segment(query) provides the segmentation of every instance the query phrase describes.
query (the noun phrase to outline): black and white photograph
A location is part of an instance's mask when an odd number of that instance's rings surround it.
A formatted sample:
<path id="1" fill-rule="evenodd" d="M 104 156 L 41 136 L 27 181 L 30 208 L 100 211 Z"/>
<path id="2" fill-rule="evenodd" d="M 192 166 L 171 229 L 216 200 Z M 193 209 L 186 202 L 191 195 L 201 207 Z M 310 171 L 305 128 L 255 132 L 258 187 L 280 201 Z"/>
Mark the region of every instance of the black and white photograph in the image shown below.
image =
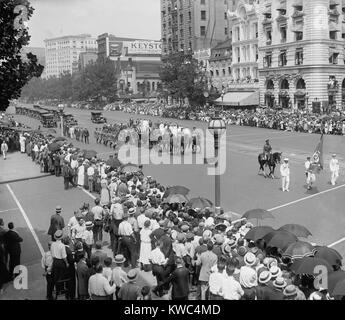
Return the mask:
<path id="1" fill-rule="evenodd" d="M 345 0 L 0 0 L 0 301 L 41 301 L 46 304 L 59 300 L 89 304 L 91 300 L 114 300 L 119 316 L 159 318 L 184 316 L 225 316 L 237 306 L 226 301 L 272 301 L 345 300 L 345 141 Z"/>

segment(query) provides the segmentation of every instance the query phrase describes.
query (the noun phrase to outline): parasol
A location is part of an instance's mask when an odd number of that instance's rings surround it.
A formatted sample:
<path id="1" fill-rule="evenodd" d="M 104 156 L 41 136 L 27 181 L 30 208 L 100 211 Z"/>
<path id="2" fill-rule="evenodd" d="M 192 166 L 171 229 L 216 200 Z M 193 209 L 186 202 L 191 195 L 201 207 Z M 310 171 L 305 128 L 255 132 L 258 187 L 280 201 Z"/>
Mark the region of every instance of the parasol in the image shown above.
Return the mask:
<path id="1" fill-rule="evenodd" d="M 140 171 L 139 167 L 138 166 L 134 164 L 128 163 L 129 164 L 122 165 L 121 168 L 121 172 L 124 173 L 135 173 Z"/>
<path id="2" fill-rule="evenodd" d="M 65 141 L 68 139 L 64 137 L 58 137 L 54 139 L 53 142 L 64 141 Z"/>
<path id="3" fill-rule="evenodd" d="M 304 257 L 310 256 L 314 256 L 315 250 L 315 249 L 310 243 L 301 241 L 297 241 L 297 242 L 290 244 L 283 254 L 283 257 L 287 257 L 294 260 L 297 259 L 301 259 Z"/>
<path id="4" fill-rule="evenodd" d="M 195 198 L 192 198 L 187 204 L 187 206 L 192 208 L 199 209 L 203 209 L 209 207 L 210 209 L 213 205 L 213 203 L 209 200 L 205 198 L 199 197 Z"/>
<path id="5" fill-rule="evenodd" d="M 339 252 L 332 248 L 330 248 L 326 246 L 315 247 L 316 254 L 315 252 L 315 257 L 324 259 L 325 260 L 331 264 L 332 266 L 335 265 L 341 266 L 343 257 L 341 256 Z"/>
<path id="6" fill-rule="evenodd" d="M 275 247 L 279 248 L 283 250 L 286 250 L 290 244 L 291 244 L 298 241 L 298 238 L 294 235 L 288 232 L 284 231 L 273 231 L 275 232 L 268 233 L 263 239 L 265 240 L 267 247 Z"/>
<path id="7" fill-rule="evenodd" d="M 84 150 L 82 151 L 83 155 L 84 158 L 89 160 L 97 156 L 97 152 L 93 150 Z"/>
<path id="8" fill-rule="evenodd" d="M 61 146 L 57 143 L 54 142 L 48 145 L 48 147 L 49 151 L 54 152 L 60 150 Z"/>
<path id="9" fill-rule="evenodd" d="M 297 224 L 286 224 L 278 229 L 278 230 L 287 231 L 297 236 L 297 237 L 301 237 L 306 238 L 312 234 L 307 228 L 301 225 Z"/>
<path id="10" fill-rule="evenodd" d="M 190 190 L 187 188 L 183 186 L 175 186 L 168 188 L 165 192 L 162 198 L 165 198 L 169 196 L 169 195 L 176 194 L 180 194 L 186 196 L 189 192 Z"/>
<path id="11" fill-rule="evenodd" d="M 305 257 L 297 260 L 292 264 L 291 269 L 297 274 L 304 274 L 313 275 L 317 274 L 321 270 L 318 270 L 318 268 L 323 267 L 327 268 L 328 273 L 332 272 L 332 268 L 328 262 L 326 260 L 318 258 L 312 257 Z"/>
<path id="12" fill-rule="evenodd" d="M 163 201 L 166 203 L 172 204 L 175 203 L 187 203 L 188 201 L 188 200 L 184 195 L 180 194 L 171 194 Z"/>
<path id="13" fill-rule="evenodd" d="M 256 241 L 263 238 L 269 233 L 275 231 L 272 227 L 266 226 L 258 226 L 254 227 L 250 230 L 247 233 L 244 238 L 248 240 Z"/>

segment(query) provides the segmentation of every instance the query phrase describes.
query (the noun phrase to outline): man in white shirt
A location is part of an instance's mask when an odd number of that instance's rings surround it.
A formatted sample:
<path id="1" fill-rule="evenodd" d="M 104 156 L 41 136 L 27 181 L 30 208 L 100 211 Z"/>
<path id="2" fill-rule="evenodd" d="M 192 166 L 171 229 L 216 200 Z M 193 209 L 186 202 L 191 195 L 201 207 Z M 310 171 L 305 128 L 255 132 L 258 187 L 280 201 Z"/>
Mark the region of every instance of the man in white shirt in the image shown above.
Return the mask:
<path id="1" fill-rule="evenodd" d="M 235 269 L 233 266 L 227 266 L 226 269 L 227 275 L 223 280 L 222 285 L 220 289 L 220 295 L 226 300 L 239 300 L 243 296 L 244 292 L 239 282 L 235 280 L 233 276 Z"/>
<path id="2" fill-rule="evenodd" d="M 304 165 L 305 166 L 306 182 L 309 187 L 310 179 L 310 173 L 309 171 L 311 163 L 310 159 L 312 159 L 308 156 L 306 161 Z"/>
<path id="3" fill-rule="evenodd" d="M 74 214 L 74 216 L 70 218 L 70 219 L 67 225 L 68 233 L 71 237 L 72 233 L 71 235 L 72 228 L 74 228 L 77 224 L 78 226 L 78 218 L 77 220 L 78 211 L 75 211 Z"/>
<path id="4" fill-rule="evenodd" d="M 289 192 L 290 175 L 289 160 L 290 159 L 286 158 L 282 161 L 285 161 L 281 164 L 280 169 L 280 170 L 282 181 L 282 189 L 283 193 L 285 191 Z"/>
<path id="5" fill-rule="evenodd" d="M 86 228 L 85 223 L 83 219 L 79 219 L 78 224 L 74 225 L 71 229 L 71 235 L 72 239 L 83 242 L 82 241 L 84 240 L 84 234 L 86 230 Z"/>
<path id="6" fill-rule="evenodd" d="M 218 260 L 218 264 L 217 262 L 216 270 L 210 274 L 209 283 L 210 300 L 222 300 L 222 296 L 218 293 L 220 293 L 220 289 L 225 278 L 224 272 L 225 270 L 225 263 L 219 259 Z"/>
<path id="7" fill-rule="evenodd" d="M 339 162 L 337 158 L 336 160 L 336 154 L 333 154 L 329 164 L 330 169 L 331 173 L 331 184 L 334 186 L 336 183 L 336 181 L 339 176 Z"/>
<path id="8" fill-rule="evenodd" d="M 132 226 L 131 225 L 128 221 L 128 214 L 124 214 L 123 219 L 119 226 L 118 233 L 121 238 L 121 245 L 123 252 L 124 257 L 126 258 L 126 262 L 130 263 L 133 269 L 134 268 L 136 267 L 135 242 L 135 237 Z"/>
<path id="9" fill-rule="evenodd" d="M 88 180 L 89 192 L 93 192 L 94 190 L 94 174 L 95 172 L 94 165 L 92 165 L 88 167 L 87 172 Z"/>
<path id="10" fill-rule="evenodd" d="M 53 292 L 54 284 L 52 275 L 53 259 L 52 255 L 50 250 L 52 242 L 48 242 L 48 250 L 44 255 L 41 260 L 41 264 L 43 269 L 44 269 L 44 274 L 46 278 L 47 284 L 47 291 L 46 296 L 47 300 L 53 300 Z"/>
<path id="11" fill-rule="evenodd" d="M 103 276 L 103 268 L 102 264 L 98 264 L 96 267 L 96 274 L 90 277 L 88 284 L 89 296 L 90 294 L 91 300 L 109 300 L 109 296 L 113 294 L 115 292 L 116 286 L 114 283 L 111 287 L 108 280 Z"/>

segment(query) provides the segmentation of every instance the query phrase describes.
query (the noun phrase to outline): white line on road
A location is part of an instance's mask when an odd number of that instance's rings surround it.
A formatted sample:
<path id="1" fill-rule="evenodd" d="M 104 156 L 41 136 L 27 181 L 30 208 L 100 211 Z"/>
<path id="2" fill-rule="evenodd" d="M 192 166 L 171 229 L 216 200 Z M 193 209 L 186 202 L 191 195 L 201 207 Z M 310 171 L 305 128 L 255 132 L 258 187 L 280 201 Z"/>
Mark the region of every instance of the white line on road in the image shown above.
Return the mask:
<path id="1" fill-rule="evenodd" d="M 12 209 L 1 210 L 0 213 L 8 212 L 11 211 L 15 211 L 19 209 L 17 208 L 10 208 Z"/>
<path id="2" fill-rule="evenodd" d="M 93 199 L 96 199 L 96 197 L 90 193 L 90 192 L 86 190 L 82 187 L 78 186 L 79 190 L 80 189 L 89 196 Z"/>
<path id="3" fill-rule="evenodd" d="M 268 211 L 272 211 L 285 207 L 289 206 L 293 204 L 307 200 L 313 198 L 322 194 L 329 193 L 329 192 L 337 190 L 341 188 L 345 187 L 345 184 L 329 189 L 325 190 L 309 196 L 289 202 L 280 206 L 275 207 L 270 209 L 268 209 Z"/>
<path id="4" fill-rule="evenodd" d="M 25 212 L 19 201 L 9 185 L 7 184 L 6 186 L 12 196 L 24 218 L 33 237 L 37 245 L 42 256 L 43 257 L 45 253 L 45 252 L 42 245 L 39 240 L 28 217 Z"/>
<path id="5" fill-rule="evenodd" d="M 332 247 L 336 246 L 336 245 L 341 243 L 345 241 L 345 237 L 333 243 L 328 245 L 328 247 L 332 248 Z"/>

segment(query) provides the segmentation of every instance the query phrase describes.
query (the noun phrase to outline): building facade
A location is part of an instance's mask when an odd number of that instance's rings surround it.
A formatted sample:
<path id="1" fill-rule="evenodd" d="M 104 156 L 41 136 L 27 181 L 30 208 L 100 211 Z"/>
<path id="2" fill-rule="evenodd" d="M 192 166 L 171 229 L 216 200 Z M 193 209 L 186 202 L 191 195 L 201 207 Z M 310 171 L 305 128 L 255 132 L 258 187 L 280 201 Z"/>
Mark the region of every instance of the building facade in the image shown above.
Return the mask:
<path id="1" fill-rule="evenodd" d="M 228 87 L 228 85 L 232 79 L 232 70 L 231 66 L 232 62 L 232 50 L 231 39 L 228 39 L 211 49 L 211 55 L 209 59 L 209 73 L 212 80 L 212 85 L 217 88 L 219 92 Z"/>
<path id="2" fill-rule="evenodd" d="M 345 32 L 343 24 L 345 7 L 342 0 L 268 0 L 259 2 L 259 63 L 260 85 L 260 100 L 266 106 L 307 110 L 317 112 L 328 111 L 342 108 L 345 98 Z"/>
<path id="3" fill-rule="evenodd" d="M 45 40 L 45 50 L 46 64 L 44 72 L 44 77 L 47 78 L 55 76 L 55 77 L 59 77 L 63 73 L 68 72 L 72 74 L 78 70 L 79 64 L 79 57 L 80 53 L 89 52 L 97 52 L 97 46 L 96 39 L 92 38 L 90 34 L 82 34 L 78 35 L 66 36 L 55 38 Z"/>
<path id="4" fill-rule="evenodd" d="M 97 60 L 98 56 L 96 52 L 83 52 L 79 54 L 79 63 L 78 67 L 80 71 L 84 70 L 88 64 L 93 63 L 95 63 Z"/>
<path id="5" fill-rule="evenodd" d="M 222 0 L 161 0 L 161 21 L 162 47 L 162 54 L 166 55 L 182 51 L 193 53 L 205 49 L 209 49 L 228 38 L 230 30 L 229 26 L 229 22 L 227 18 L 228 5 L 234 1 Z"/>
<path id="6" fill-rule="evenodd" d="M 257 89 L 259 88 L 259 79 L 258 66 L 259 52 L 258 48 L 259 42 L 258 17 L 257 12 L 257 5 L 254 1 L 246 0 L 241 0 L 236 3 L 235 10 L 229 13 L 229 18 L 232 29 L 232 78 L 229 85 L 232 88 L 250 87 Z"/>
<path id="7" fill-rule="evenodd" d="M 109 58 L 115 62 L 115 66 L 118 77 L 118 86 L 120 95 L 127 96 L 131 94 L 141 94 L 145 96 L 155 95 L 161 84 L 159 73 L 160 73 L 161 63 L 162 45 L 160 41 L 144 39 L 140 39 L 117 37 L 110 34 L 106 33 L 101 35 L 97 38 L 98 48 L 98 58 Z"/>

